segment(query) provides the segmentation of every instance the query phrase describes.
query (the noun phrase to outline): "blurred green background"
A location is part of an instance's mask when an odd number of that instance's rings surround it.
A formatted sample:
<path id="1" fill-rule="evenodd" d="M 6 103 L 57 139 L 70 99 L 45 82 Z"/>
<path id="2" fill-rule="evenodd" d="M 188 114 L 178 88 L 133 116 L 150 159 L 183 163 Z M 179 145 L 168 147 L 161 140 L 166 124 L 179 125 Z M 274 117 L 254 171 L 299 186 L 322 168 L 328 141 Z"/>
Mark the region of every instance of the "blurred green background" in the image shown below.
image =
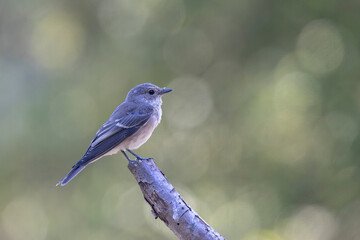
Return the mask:
<path id="1" fill-rule="evenodd" d="M 101 0 L 61 0 L 0 0 L 0 240 L 87 239 L 176 239 L 160 220 L 154 220 L 122 155 L 107 157 L 91 165 L 68 185 L 62 188 L 54 186 L 82 156 L 96 132 L 132 87 L 145 82 L 175 89 L 164 97 L 163 120 L 149 141 L 136 152 L 142 156 L 153 157 L 170 181 L 196 211 L 226 238 L 248 240 L 354 240 L 360 237 L 360 80 L 360 13 L 360 1 L 356 1 L 206 0 Z"/>

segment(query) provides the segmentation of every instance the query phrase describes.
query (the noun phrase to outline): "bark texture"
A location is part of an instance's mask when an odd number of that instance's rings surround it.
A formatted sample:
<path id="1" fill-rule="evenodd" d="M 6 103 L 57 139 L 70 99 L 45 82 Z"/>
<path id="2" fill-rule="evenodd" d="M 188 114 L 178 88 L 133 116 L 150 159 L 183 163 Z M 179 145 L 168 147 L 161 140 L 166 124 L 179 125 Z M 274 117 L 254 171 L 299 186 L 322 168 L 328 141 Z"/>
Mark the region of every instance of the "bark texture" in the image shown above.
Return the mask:
<path id="1" fill-rule="evenodd" d="M 166 225 L 180 240 L 221 240 L 225 239 L 203 220 L 183 199 L 175 189 L 169 182 L 165 176 L 152 160 L 140 161 L 135 164 L 129 164 L 128 167 L 131 172 L 134 176 L 138 183 L 146 201 L 151 206 L 153 214 L 155 218 L 160 218 Z"/>

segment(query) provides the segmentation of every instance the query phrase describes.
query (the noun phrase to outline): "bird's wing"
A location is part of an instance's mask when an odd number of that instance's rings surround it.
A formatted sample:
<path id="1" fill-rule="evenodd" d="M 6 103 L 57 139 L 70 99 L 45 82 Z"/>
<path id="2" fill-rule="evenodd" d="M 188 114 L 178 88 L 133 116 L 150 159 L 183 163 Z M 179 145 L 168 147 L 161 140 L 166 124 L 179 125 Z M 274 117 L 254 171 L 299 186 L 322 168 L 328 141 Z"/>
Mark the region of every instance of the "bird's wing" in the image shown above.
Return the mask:
<path id="1" fill-rule="evenodd" d="M 134 108 L 118 117 L 119 118 L 113 116 L 101 127 L 92 141 L 88 149 L 82 158 L 74 166 L 84 165 L 90 163 L 95 160 L 102 156 L 111 150 L 125 140 L 125 139 L 133 134 L 142 126 L 149 120 L 154 110 L 151 106 L 143 106 Z"/>

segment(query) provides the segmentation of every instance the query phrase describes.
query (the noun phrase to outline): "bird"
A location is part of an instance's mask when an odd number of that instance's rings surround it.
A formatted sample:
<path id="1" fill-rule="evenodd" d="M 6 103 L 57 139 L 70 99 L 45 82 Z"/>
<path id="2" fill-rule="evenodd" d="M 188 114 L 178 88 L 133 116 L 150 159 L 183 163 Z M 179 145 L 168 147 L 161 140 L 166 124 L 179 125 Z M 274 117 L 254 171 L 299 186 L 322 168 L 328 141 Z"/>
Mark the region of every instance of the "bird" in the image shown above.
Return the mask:
<path id="1" fill-rule="evenodd" d="M 106 122 L 99 129 L 82 158 L 72 167 L 71 171 L 64 176 L 56 185 L 64 186 L 68 183 L 83 170 L 88 165 L 105 156 L 115 154 L 121 151 L 126 158 L 131 164 L 135 164 L 140 160 L 149 160 L 152 158 L 142 158 L 131 150 L 137 149 L 148 140 L 161 120 L 162 112 L 161 108 L 163 95 L 172 91 L 172 89 L 162 88 L 150 83 L 143 83 L 131 89 L 128 93 L 124 102 L 117 107 Z M 133 161 L 125 152 L 131 153 L 136 158 Z"/>

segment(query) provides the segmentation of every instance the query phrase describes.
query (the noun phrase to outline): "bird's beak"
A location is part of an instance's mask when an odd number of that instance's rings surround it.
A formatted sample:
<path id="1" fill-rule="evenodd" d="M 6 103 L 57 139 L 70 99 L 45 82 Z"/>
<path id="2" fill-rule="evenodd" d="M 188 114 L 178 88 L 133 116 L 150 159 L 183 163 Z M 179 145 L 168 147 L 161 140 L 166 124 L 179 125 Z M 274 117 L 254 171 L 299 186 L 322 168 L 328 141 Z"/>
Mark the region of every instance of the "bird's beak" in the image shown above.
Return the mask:
<path id="1" fill-rule="evenodd" d="M 160 91 L 159 94 L 159 95 L 163 95 L 164 94 L 172 91 L 172 89 L 164 89 Z"/>

